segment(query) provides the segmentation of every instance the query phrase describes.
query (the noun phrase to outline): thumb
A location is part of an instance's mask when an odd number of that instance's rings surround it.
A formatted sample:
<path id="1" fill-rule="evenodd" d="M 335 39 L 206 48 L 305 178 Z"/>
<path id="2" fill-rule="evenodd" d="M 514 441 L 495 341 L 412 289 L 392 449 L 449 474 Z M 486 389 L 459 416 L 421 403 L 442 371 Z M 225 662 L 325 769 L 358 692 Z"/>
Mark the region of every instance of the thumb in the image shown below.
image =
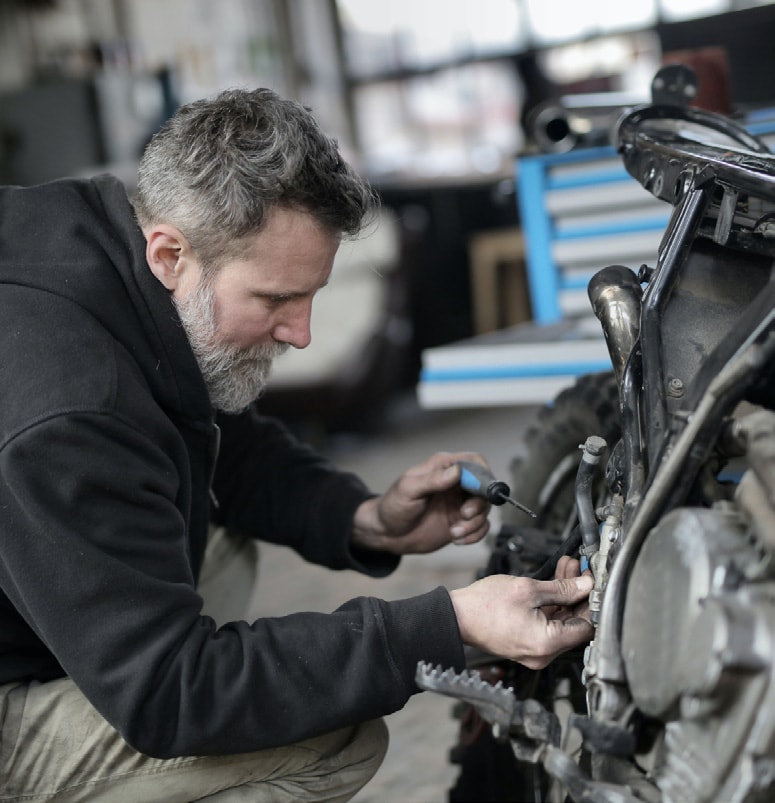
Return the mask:
<path id="1" fill-rule="evenodd" d="M 586 574 L 578 577 L 558 579 L 547 581 L 537 581 L 535 591 L 537 607 L 542 607 L 548 605 L 572 605 L 582 601 L 588 597 L 594 586 L 593 578 Z"/>

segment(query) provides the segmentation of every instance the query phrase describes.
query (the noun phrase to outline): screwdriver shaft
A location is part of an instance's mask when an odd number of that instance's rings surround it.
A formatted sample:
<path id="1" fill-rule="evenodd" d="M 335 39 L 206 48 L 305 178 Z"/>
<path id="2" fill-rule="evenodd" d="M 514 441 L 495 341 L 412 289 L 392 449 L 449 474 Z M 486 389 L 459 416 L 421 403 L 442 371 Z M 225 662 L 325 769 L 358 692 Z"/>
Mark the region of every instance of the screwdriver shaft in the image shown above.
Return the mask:
<path id="1" fill-rule="evenodd" d="M 528 514 L 533 518 L 537 518 L 537 514 L 527 507 L 509 496 L 504 495 L 505 500 L 520 510 Z"/>

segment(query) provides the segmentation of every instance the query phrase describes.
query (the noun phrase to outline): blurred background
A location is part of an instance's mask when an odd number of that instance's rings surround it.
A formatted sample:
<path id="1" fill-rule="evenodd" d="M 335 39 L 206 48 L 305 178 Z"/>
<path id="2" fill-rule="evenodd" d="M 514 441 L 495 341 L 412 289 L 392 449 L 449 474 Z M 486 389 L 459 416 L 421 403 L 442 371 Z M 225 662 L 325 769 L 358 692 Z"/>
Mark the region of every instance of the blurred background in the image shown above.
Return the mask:
<path id="1" fill-rule="evenodd" d="M 63 177 L 112 172 L 133 192 L 137 162 L 148 139 L 179 105 L 229 87 L 267 86 L 305 103 L 383 197 L 379 224 L 339 249 L 332 280 L 313 304 L 312 345 L 281 357 L 259 409 L 284 419 L 298 433 L 380 492 L 404 469 L 440 449 L 480 451 L 498 476 L 505 479 L 540 406 L 579 373 L 610 367 L 599 324 L 592 319 L 585 289 L 590 273 L 609 263 L 637 265 L 652 258 L 668 213 L 624 173 L 610 144 L 610 123 L 624 107 L 649 100 L 651 80 L 661 64 L 679 61 L 694 67 L 699 80 L 695 105 L 751 119 L 775 106 L 775 4 L 738 0 L 172 0 L 0 0 L 0 182 L 27 185 Z M 404 560 L 393 576 L 375 583 L 350 572 L 336 578 L 271 545 L 262 545 L 256 616 L 333 609 L 352 596 L 371 593 L 389 599 L 467 583 L 486 562 L 487 546 L 482 544 Z M 456 776 L 447 754 L 458 735 L 449 700 L 420 694 L 390 718 L 391 749 L 377 777 L 356 799 L 361 803 L 441 801 Z M 499 509 L 493 509 L 492 532 L 497 531 Z"/>
<path id="2" fill-rule="evenodd" d="M 367 429 L 382 419 L 384 403 L 417 387 L 423 351 L 533 320 L 519 240 L 520 214 L 514 185 L 517 159 L 546 145 L 534 121 L 539 110 L 567 98 L 624 98 L 627 103 L 648 99 L 650 81 L 666 54 L 713 52 L 710 100 L 728 113 L 769 105 L 773 99 L 775 6 L 741 0 L 631 0 L 624 2 L 557 0 L 175 0 L 0 0 L 0 181 L 29 185 L 63 176 L 115 172 L 132 191 L 137 160 L 150 136 L 178 105 L 227 87 L 264 85 L 305 103 L 381 193 L 386 210 L 373 235 L 342 248 L 331 287 L 324 292 L 313 322 L 313 346 L 282 361 L 263 406 L 311 433 Z M 481 260 L 494 248 L 514 263 L 483 297 Z"/>

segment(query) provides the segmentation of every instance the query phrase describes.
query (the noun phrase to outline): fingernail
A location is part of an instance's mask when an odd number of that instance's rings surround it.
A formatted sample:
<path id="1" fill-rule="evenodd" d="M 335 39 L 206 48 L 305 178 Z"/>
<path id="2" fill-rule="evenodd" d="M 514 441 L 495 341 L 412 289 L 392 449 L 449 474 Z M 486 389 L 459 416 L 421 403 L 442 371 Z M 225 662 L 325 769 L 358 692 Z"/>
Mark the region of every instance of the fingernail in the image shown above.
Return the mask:
<path id="1" fill-rule="evenodd" d="M 453 538 L 459 538 L 465 535 L 465 528 L 460 525 L 455 525 L 451 527 L 450 531 Z"/>
<path id="2" fill-rule="evenodd" d="M 591 591 L 594 586 L 593 578 L 589 575 L 584 575 L 574 578 L 576 588 L 580 591 L 587 592 Z"/>

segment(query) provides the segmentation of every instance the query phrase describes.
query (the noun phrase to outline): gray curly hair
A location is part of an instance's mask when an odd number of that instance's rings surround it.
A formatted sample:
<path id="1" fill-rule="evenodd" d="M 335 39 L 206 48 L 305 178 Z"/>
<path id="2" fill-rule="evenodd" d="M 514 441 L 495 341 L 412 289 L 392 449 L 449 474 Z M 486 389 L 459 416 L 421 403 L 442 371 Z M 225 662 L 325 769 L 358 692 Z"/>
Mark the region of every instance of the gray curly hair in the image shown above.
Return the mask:
<path id="1" fill-rule="evenodd" d="M 271 208 L 280 207 L 304 210 L 337 235 L 355 236 L 378 208 L 377 196 L 366 180 L 359 176 L 341 156 L 336 141 L 322 131 L 308 108 L 295 101 L 283 99 L 269 89 L 226 90 L 211 99 L 199 100 L 181 107 L 151 139 L 141 159 L 134 205 L 137 219 L 142 228 L 162 222 L 176 226 L 186 237 L 204 266 L 214 269 L 225 260 L 246 254 L 246 237 L 260 230 Z"/>

